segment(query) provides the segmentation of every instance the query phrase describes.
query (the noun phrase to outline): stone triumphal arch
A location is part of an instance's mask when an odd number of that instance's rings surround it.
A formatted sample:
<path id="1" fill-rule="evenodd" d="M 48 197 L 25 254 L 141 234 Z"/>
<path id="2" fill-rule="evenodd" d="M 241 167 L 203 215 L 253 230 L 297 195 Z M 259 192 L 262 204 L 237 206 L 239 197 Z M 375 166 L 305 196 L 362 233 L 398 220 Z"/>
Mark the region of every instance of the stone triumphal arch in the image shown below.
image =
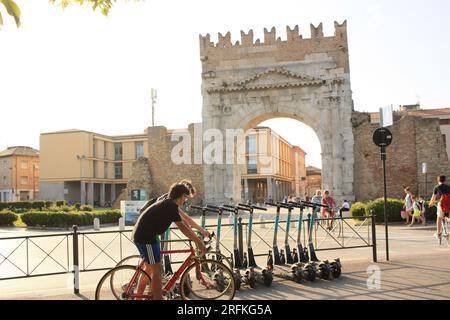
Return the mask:
<path id="1" fill-rule="evenodd" d="M 250 129 L 261 122 L 275 117 L 286 117 L 299 120 L 313 128 L 320 140 L 322 149 L 322 175 L 323 187 L 330 190 L 337 199 L 354 200 L 353 179 L 353 166 L 354 162 L 353 147 L 354 140 L 351 119 L 353 106 L 351 89 L 347 35 L 347 23 L 339 24 L 335 22 L 335 36 L 325 37 L 322 24 L 317 27 L 311 26 L 311 38 L 303 39 L 297 26 L 293 29 L 287 28 L 287 40 L 277 38 L 275 28 L 270 31 L 264 29 L 264 41 L 254 40 L 252 29 L 247 33 L 241 32 L 241 41 L 232 44 L 230 31 L 224 36 L 219 33 L 218 43 L 211 42 L 210 35 L 200 36 L 200 46 L 202 66 L 203 131 L 213 128 L 223 131 L 227 129 Z M 241 186 L 239 166 L 231 164 L 204 165 L 204 178 L 205 196 L 207 201 L 218 202 L 241 199 Z"/>

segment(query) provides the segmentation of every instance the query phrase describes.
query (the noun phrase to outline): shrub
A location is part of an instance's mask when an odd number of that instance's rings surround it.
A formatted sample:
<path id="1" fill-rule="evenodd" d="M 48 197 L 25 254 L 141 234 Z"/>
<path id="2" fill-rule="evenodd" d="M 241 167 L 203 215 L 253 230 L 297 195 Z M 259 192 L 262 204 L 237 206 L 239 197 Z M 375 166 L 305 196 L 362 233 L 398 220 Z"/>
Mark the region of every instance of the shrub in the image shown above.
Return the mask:
<path id="1" fill-rule="evenodd" d="M 81 206 L 81 204 L 79 203 L 75 203 L 74 208 L 75 206 L 75 210 L 79 211 Z"/>
<path id="2" fill-rule="evenodd" d="M 117 210 L 111 210 L 103 212 L 97 212 L 97 213 L 77 211 L 65 212 L 61 211 L 57 212 L 33 212 L 22 214 L 22 221 L 28 226 L 32 226 L 69 228 L 74 225 L 85 226 L 93 225 L 94 218 L 99 218 L 101 224 L 110 223 L 117 223 L 121 216 L 120 212 Z"/>
<path id="3" fill-rule="evenodd" d="M 56 207 L 60 207 L 67 206 L 67 202 L 65 201 L 56 201 L 55 204 Z"/>
<path id="4" fill-rule="evenodd" d="M 32 209 L 37 209 L 42 211 L 45 207 L 45 202 L 43 201 L 33 201 L 32 204 Z"/>
<path id="5" fill-rule="evenodd" d="M 62 207 L 61 205 L 60 210 L 64 212 L 68 212 L 73 211 L 74 208 L 70 207 L 66 205 L 63 206 Z"/>
<path id="6" fill-rule="evenodd" d="M 425 216 L 427 221 L 436 221 L 437 217 L 437 208 L 436 204 L 434 207 L 429 207 L 429 202 L 426 202 L 425 209 L 426 207 L 426 211 Z"/>
<path id="7" fill-rule="evenodd" d="M 389 222 L 402 222 L 401 213 L 403 209 L 404 203 L 402 200 L 394 199 L 388 199 L 387 204 L 387 212 L 386 212 Z M 371 211 L 374 210 L 376 215 L 377 215 L 376 220 L 379 223 L 384 222 L 384 199 L 378 199 L 368 203 L 366 207 L 366 215 L 371 215 Z"/>
<path id="8" fill-rule="evenodd" d="M 94 213 L 93 215 L 93 219 L 98 218 L 100 219 L 100 223 L 102 224 L 113 223 L 119 222 L 118 221 L 122 216 L 119 210 L 109 210 L 99 213 Z"/>
<path id="9" fill-rule="evenodd" d="M 0 211 L 0 226 L 11 226 L 15 223 L 14 222 L 18 220 L 18 215 L 13 212 L 9 210 L 2 210 L 4 211 Z"/>
<path id="10" fill-rule="evenodd" d="M 93 211 L 93 207 L 89 205 L 83 205 L 80 207 L 80 211 L 84 211 L 89 212 Z"/>
<path id="11" fill-rule="evenodd" d="M 366 218 L 358 218 L 366 216 L 366 204 L 360 202 L 356 202 L 358 203 L 353 204 L 350 210 L 350 216 L 354 218 L 357 221 L 362 221 Z"/>
<path id="12" fill-rule="evenodd" d="M 45 201 L 45 208 L 49 208 L 53 206 L 53 201 Z"/>

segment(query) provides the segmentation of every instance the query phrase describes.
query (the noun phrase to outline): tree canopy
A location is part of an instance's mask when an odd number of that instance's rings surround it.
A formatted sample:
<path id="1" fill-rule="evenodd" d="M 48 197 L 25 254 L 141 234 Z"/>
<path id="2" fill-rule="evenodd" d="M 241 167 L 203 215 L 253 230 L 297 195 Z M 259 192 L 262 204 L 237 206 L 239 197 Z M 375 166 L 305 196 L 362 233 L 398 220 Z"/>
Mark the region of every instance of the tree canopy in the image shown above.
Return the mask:
<path id="1" fill-rule="evenodd" d="M 91 6 L 94 11 L 99 9 L 103 15 L 107 16 L 110 10 L 117 1 L 118 0 L 48 0 L 50 3 L 58 5 L 62 7 L 63 9 L 70 5 L 75 4 L 83 5 L 84 4 Z M 0 2 L 6 10 L 7 14 L 14 18 L 17 27 L 20 27 L 21 23 L 20 19 L 21 15 L 20 9 L 18 5 L 15 1 L 11 0 L 0 0 Z M 3 25 L 3 18 L 1 10 L 0 13 L 0 29 Z M 127 2 L 131 0 L 129 0 L 121 0 Z M 140 0 L 133 0 L 138 1 Z"/>

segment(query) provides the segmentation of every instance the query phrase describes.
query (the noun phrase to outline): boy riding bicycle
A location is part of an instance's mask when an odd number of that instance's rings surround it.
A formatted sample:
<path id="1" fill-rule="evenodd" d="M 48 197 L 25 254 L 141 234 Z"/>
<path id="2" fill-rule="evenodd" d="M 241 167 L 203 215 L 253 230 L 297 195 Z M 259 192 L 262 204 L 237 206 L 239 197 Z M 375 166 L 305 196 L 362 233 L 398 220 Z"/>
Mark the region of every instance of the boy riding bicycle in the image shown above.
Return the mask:
<path id="1" fill-rule="evenodd" d="M 439 240 L 442 236 L 442 223 L 444 216 L 450 212 L 450 186 L 446 184 L 446 176 L 438 176 L 438 185 L 434 189 L 432 198 L 430 202 L 430 207 L 433 207 L 438 197 L 440 197 L 440 201 L 438 202 L 437 209 L 437 231 L 436 236 Z"/>
<path id="2" fill-rule="evenodd" d="M 180 182 L 172 185 L 166 199 L 158 201 L 146 209 L 139 217 L 134 228 L 132 235 L 132 239 L 139 251 L 142 258 L 145 262 L 143 270 L 148 273 L 151 278 L 151 289 L 154 300 L 162 300 L 162 282 L 161 267 L 160 244 L 160 235 L 164 233 L 174 221 L 182 233 L 195 243 L 197 247 L 202 253 L 206 253 L 206 248 L 202 240 L 187 225 L 192 226 L 193 220 L 184 213 L 180 208 L 192 195 L 190 188 L 184 183 Z M 138 288 L 138 292 L 142 293 L 147 285 L 146 281 L 141 281 Z M 199 227 L 203 231 L 202 234 L 209 235 L 206 231 Z"/>

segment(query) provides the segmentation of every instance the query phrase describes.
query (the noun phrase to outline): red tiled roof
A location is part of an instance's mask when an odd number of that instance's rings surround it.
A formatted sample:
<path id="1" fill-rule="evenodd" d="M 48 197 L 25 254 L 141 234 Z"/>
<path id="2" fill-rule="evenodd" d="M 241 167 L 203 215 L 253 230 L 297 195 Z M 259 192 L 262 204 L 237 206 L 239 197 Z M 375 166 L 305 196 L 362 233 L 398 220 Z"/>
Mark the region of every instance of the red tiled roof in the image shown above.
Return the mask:
<path id="1" fill-rule="evenodd" d="M 19 156 L 39 156 L 39 151 L 29 147 L 17 146 L 19 147 L 9 147 L 9 148 L 5 150 L 0 152 L 0 157 L 4 157 L 16 155 Z"/>

